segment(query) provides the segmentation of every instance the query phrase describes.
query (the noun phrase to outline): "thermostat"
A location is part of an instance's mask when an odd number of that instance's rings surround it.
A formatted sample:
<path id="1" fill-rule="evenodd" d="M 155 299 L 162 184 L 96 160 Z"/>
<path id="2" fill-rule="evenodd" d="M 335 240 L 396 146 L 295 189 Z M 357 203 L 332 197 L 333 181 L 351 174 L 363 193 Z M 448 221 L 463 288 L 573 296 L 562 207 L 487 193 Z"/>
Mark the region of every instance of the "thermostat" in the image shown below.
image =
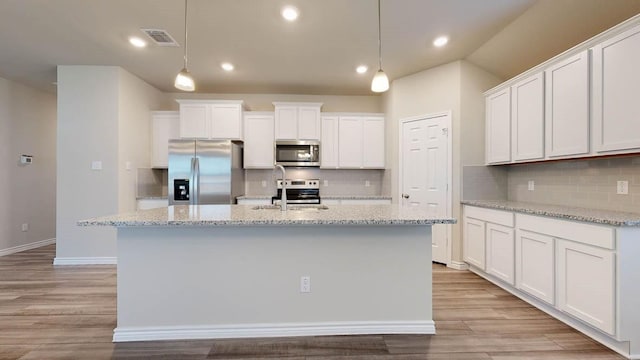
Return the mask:
<path id="1" fill-rule="evenodd" d="M 31 164 L 33 161 L 33 156 L 29 155 L 23 155 L 25 154 L 21 155 L 20 162 L 22 164 Z"/>

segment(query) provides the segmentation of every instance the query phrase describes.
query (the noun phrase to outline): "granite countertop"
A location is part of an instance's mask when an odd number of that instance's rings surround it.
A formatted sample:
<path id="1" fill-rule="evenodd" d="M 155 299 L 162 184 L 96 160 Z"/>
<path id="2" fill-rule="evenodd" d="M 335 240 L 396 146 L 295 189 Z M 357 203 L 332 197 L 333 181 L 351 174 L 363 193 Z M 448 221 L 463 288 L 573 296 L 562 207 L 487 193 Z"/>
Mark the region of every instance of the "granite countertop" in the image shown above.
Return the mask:
<path id="1" fill-rule="evenodd" d="M 289 210 L 285 212 L 278 210 L 268 209 L 254 210 L 252 205 L 201 205 L 197 206 L 181 205 L 102 217 L 78 221 L 79 226 L 114 226 L 118 227 L 137 226 L 241 226 L 264 225 L 418 225 L 451 224 L 456 223 L 456 219 L 443 217 L 434 217 L 426 211 L 410 207 L 404 207 L 396 205 L 374 205 L 365 207 L 356 205 L 330 205 L 327 210 Z"/>
<path id="2" fill-rule="evenodd" d="M 486 208 L 510 211 L 527 214 L 538 215 L 578 221 L 595 223 L 616 226 L 640 226 L 640 213 L 636 213 L 582 208 L 554 205 L 521 202 L 486 200 L 467 200 L 461 202 L 462 204 Z"/>

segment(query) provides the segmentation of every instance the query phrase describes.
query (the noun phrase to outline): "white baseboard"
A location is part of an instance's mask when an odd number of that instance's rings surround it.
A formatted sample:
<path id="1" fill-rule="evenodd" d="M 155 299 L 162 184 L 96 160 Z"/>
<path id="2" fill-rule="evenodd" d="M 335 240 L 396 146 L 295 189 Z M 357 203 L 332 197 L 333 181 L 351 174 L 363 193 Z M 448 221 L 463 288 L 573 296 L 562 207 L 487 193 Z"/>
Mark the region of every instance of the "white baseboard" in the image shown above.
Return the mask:
<path id="1" fill-rule="evenodd" d="M 114 331 L 113 342 L 167 340 L 206 339 L 273 337 L 315 336 L 332 335 L 396 334 L 435 334 L 435 323 L 431 321 L 400 321 L 396 322 L 338 322 L 298 323 L 253 324 L 208 326 L 176 326 L 154 327 L 117 327 Z"/>
<path id="2" fill-rule="evenodd" d="M 0 256 L 4 256 L 20 252 L 37 248 L 53 244 L 55 244 L 56 240 L 55 238 L 52 238 L 31 243 L 17 246 L 5 249 L 0 250 Z"/>
<path id="3" fill-rule="evenodd" d="M 448 267 L 457 270 L 467 270 L 469 269 L 469 265 L 467 263 L 463 262 L 455 261 L 451 261 L 448 265 Z"/>
<path id="4" fill-rule="evenodd" d="M 53 265 L 57 266 L 76 265 L 117 265 L 117 257 L 55 257 L 54 260 Z"/>

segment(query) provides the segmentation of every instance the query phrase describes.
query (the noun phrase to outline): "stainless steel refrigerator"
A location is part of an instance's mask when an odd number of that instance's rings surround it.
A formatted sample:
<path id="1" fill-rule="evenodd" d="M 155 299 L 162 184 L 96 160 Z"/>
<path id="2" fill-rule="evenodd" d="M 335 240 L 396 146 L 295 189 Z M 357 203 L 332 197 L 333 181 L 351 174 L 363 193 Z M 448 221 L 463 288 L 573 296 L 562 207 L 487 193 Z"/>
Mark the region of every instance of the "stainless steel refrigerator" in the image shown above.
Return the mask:
<path id="1" fill-rule="evenodd" d="M 169 205 L 236 204 L 236 197 L 244 194 L 244 173 L 242 161 L 243 143 L 239 142 L 226 140 L 179 140 L 169 140 L 168 191 Z"/>

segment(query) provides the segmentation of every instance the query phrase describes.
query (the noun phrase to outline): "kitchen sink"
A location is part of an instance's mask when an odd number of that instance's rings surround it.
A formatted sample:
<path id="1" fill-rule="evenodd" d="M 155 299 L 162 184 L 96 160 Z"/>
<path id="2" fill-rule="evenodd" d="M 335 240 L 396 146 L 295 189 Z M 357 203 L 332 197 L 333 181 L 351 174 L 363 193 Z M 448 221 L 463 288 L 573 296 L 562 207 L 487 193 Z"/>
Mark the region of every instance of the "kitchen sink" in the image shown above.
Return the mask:
<path id="1" fill-rule="evenodd" d="M 311 211 L 326 210 L 330 209 L 325 205 L 322 205 L 291 205 L 287 206 L 287 210 L 296 211 Z M 280 205 L 259 205 L 252 208 L 254 210 L 280 210 Z"/>

